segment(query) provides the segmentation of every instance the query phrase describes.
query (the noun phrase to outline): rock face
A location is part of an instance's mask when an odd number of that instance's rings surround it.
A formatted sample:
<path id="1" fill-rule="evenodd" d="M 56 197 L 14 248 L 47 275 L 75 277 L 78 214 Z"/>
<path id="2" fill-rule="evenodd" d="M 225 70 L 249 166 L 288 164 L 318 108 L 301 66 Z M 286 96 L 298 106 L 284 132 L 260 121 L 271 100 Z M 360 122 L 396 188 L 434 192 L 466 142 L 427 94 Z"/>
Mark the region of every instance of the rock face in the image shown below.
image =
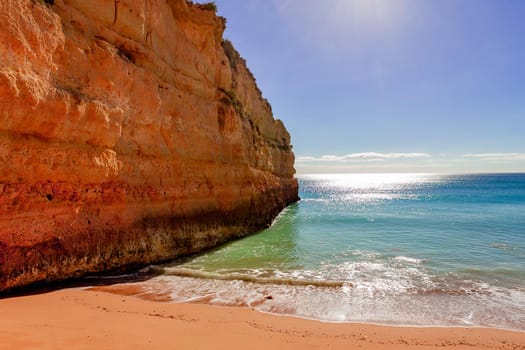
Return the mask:
<path id="1" fill-rule="evenodd" d="M 279 211 L 298 198 L 289 135 L 281 122 L 273 118 L 270 105 L 262 96 L 244 61 L 230 44 L 222 39 L 225 20 L 216 16 L 212 6 L 192 4 L 182 0 L 56 0 L 5 0 L 0 2 L 0 291 L 40 281 L 58 280 L 95 272 L 149 264 L 200 251 L 267 226 Z"/>

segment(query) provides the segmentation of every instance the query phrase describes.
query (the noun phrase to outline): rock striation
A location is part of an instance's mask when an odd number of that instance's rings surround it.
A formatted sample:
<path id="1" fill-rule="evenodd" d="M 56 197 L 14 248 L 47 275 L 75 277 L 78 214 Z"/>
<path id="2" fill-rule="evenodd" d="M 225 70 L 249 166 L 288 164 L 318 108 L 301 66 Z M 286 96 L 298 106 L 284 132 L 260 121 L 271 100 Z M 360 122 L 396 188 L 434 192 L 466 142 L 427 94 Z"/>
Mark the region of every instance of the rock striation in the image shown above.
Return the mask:
<path id="1" fill-rule="evenodd" d="M 0 2 L 0 291 L 41 281 L 61 280 L 95 272 L 135 267 L 194 253 L 267 226 L 279 211 L 298 198 L 290 137 L 282 122 L 273 118 L 270 105 L 263 97 L 244 61 L 230 43 L 222 38 L 226 20 L 216 16 L 213 6 L 193 4 L 184 0 L 5 0 Z"/>

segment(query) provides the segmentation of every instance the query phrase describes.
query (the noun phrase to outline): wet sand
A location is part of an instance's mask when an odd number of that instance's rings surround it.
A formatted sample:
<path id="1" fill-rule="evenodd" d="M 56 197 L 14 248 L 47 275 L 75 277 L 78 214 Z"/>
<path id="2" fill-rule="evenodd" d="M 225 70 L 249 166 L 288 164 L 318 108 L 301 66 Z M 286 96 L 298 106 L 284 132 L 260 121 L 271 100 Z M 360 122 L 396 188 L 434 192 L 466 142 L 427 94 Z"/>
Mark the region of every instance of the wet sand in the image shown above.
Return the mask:
<path id="1" fill-rule="evenodd" d="M 347 323 L 336 324 L 265 314 L 247 308 L 235 307 L 218 307 L 201 304 L 176 304 L 140 299 L 129 296 L 106 293 L 100 290 L 88 290 L 77 288 L 26 296 L 13 297 L 0 300 L 0 349 L 209 349 L 360 349 L 502 349 L 525 350 L 525 333 L 483 328 L 429 328 L 395 327 Z M 135 291 L 130 290 L 128 294 L 132 295 Z"/>

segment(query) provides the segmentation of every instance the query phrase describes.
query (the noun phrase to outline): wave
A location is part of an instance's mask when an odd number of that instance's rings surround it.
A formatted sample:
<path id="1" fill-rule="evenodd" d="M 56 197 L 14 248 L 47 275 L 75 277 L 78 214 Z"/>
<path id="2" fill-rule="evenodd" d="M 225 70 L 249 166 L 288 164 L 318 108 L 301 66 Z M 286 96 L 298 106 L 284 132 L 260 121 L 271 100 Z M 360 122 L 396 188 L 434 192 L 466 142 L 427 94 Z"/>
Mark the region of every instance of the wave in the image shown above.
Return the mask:
<path id="1" fill-rule="evenodd" d="M 294 210 L 291 208 L 296 208 L 296 204 L 291 204 L 283 209 L 272 221 L 270 225 L 270 227 L 274 226 L 282 219 L 292 210 Z"/>
<path id="2" fill-rule="evenodd" d="M 278 271 L 272 271 L 277 276 L 264 277 L 257 275 L 255 271 L 247 271 L 246 273 L 221 271 L 217 272 L 212 272 L 182 267 L 164 267 L 162 275 L 167 276 L 205 280 L 239 282 L 270 286 L 328 288 L 340 290 L 355 295 L 374 295 L 379 296 L 410 295 L 414 296 L 437 295 L 461 296 L 474 295 L 492 295 L 496 290 L 485 284 L 453 277 L 432 277 L 414 269 L 401 269 L 376 263 L 354 263 L 340 266 L 343 270 L 350 269 L 354 272 L 346 276 L 354 281 L 342 280 L 337 280 L 337 275 L 330 276 L 320 270 L 317 278 L 309 278 L 309 271 L 304 271 L 291 274 Z M 159 266 L 154 270 L 158 272 Z"/>
<path id="3" fill-rule="evenodd" d="M 424 260 L 415 258 L 412 258 L 404 256 L 397 256 L 393 258 L 393 260 L 405 262 L 415 264 L 420 264 L 424 262 Z"/>
<path id="4" fill-rule="evenodd" d="M 260 277 L 237 273 L 233 273 L 223 274 L 177 267 L 178 268 L 164 268 L 164 274 L 171 276 L 186 277 L 217 280 L 236 281 L 240 281 L 261 284 L 283 285 L 296 286 L 308 286 L 321 287 L 336 288 L 345 286 L 352 287 L 352 283 L 348 282 L 325 280 L 319 280 L 296 278 L 268 277 Z"/>

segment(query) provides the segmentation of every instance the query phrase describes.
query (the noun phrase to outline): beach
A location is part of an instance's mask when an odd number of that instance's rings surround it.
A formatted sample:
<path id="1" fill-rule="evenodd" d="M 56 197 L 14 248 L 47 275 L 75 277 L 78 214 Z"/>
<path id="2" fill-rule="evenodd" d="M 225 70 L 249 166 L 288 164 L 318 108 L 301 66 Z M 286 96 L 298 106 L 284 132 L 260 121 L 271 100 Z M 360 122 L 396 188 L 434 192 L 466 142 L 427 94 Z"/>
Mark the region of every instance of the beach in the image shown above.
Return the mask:
<path id="1" fill-rule="evenodd" d="M 353 323 L 329 323 L 284 316 L 276 316 L 241 307 L 220 307 L 201 304 L 183 304 L 154 301 L 81 288 L 72 288 L 25 296 L 10 297 L 0 300 L 0 349 L 230 349 L 240 349 L 248 347 L 252 349 L 413 349 L 525 349 L 525 333 L 485 328 L 432 328 L 394 327 Z M 130 289 L 129 294 L 136 293 Z"/>

